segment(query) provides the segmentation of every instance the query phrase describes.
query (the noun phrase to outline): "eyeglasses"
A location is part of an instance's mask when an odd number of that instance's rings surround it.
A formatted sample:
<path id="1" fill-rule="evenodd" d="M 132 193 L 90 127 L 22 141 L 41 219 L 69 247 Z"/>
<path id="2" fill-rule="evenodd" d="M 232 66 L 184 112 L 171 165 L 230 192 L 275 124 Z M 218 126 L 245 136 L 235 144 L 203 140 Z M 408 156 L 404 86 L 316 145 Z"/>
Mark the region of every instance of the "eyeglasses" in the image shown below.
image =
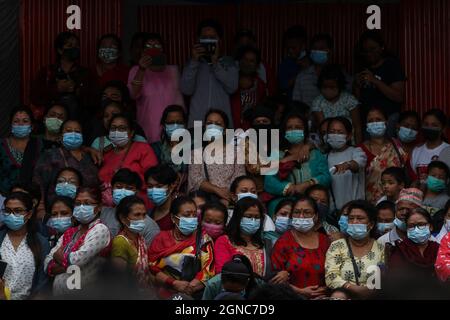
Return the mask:
<path id="1" fill-rule="evenodd" d="M 427 228 L 428 224 L 429 223 L 418 223 L 420 224 L 412 225 L 414 224 L 409 225 L 408 223 L 407 228 L 409 229 L 413 229 L 417 227 L 420 230 L 425 230 Z"/>
<path id="2" fill-rule="evenodd" d="M 1 209 L 1 211 L 4 215 L 8 215 L 12 214 L 17 215 L 24 215 L 28 212 L 27 211 L 26 209 L 18 208 L 13 209 L 9 208 L 5 208 Z"/>
<path id="3" fill-rule="evenodd" d="M 315 214 L 315 212 L 311 210 L 307 210 L 309 209 L 304 210 L 294 209 L 293 211 L 293 215 L 302 216 L 305 218 L 310 218 L 314 216 Z"/>
<path id="4" fill-rule="evenodd" d="M 119 131 L 123 132 L 128 130 L 129 128 L 126 126 L 111 126 L 110 129 L 110 131 Z"/>
<path id="5" fill-rule="evenodd" d="M 75 201 L 74 205 L 77 206 L 82 206 L 80 205 L 89 206 L 97 206 L 98 204 L 98 202 L 93 202 L 89 201 L 83 202 L 79 201 Z"/>

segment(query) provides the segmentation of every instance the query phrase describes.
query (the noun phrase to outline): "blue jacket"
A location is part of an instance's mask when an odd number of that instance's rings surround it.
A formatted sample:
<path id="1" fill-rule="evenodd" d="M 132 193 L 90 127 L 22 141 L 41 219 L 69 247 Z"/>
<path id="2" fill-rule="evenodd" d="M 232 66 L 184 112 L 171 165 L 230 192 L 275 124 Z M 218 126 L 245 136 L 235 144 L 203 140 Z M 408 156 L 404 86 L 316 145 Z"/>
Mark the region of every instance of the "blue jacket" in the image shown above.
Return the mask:
<path id="1" fill-rule="evenodd" d="M 44 261 L 47 255 L 49 254 L 50 250 L 49 244 L 46 238 L 41 235 L 42 234 L 37 233 L 37 238 L 40 243 L 41 247 L 41 265 L 36 267 L 35 273 L 33 279 L 31 291 L 31 296 L 39 292 L 45 288 L 48 282 L 48 277 L 44 270 Z M 0 229 L 0 246 L 1 246 L 6 235 L 8 230 L 8 229 L 4 227 Z"/>

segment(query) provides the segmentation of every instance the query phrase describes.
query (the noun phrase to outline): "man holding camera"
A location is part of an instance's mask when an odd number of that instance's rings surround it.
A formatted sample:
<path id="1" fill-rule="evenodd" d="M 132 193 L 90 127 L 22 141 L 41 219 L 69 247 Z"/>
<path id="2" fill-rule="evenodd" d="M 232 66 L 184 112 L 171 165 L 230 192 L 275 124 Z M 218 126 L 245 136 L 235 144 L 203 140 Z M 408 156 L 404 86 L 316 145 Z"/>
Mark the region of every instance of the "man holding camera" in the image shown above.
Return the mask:
<path id="1" fill-rule="evenodd" d="M 223 110 L 231 121 L 230 95 L 237 91 L 239 74 L 238 69 L 232 57 L 220 56 L 220 40 L 223 36 L 223 30 L 220 24 L 213 20 L 203 20 L 199 25 L 198 30 L 199 42 L 194 45 L 192 51 L 192 57 L 185 67 L 182 74 L 180 87 L 183 94 L 191 97 L 188 126 L 191 128 L 194 121 L 203 121 L 206 114 L 210 108 Z"/>

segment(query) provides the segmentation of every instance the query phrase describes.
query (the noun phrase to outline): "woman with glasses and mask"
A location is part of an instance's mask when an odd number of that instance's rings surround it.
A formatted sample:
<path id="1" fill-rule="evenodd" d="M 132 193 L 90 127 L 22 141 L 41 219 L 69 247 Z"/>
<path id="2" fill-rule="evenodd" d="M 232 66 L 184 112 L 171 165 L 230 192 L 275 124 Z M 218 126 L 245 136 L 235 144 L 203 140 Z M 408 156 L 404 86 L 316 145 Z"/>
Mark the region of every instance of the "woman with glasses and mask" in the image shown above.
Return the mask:
<path id="1" fill-rule="evenodd" d="M 325 258 L 330 242 L 328 238 L 325 234 L 317 232 L 315 227 L 320 223 L 318 208 L 316 203 L 311 197 L 300 197 L 295 203 L 291 215 L 291 228 L 281 236 L 275 244 L 271 257 L 273 266 L 277 270 L 283 270 L 289 273 L 289 283 L 296 292 L 310 299 L 319 298 L 326 295 L 325 276 Z"/>
<path id="2" fill-rule="evenodd" d="M 425 209 L 417 208 L 409 212 L 406 217 L 407 238 L 402 241 L 397 241 L 395 246 L 389 246 L 386 251 L 387 255 L 386 259 L 387 265 L 387 271 L 388 275 L 395 275 L 401 273 L 406 273 L 414 276 L 416 279 L 421 278 L 429 279 L 431 281 L 436 278 L 435 264 L 439 249 L 439 244 L 431 239 L 431 233 L 433 229 L 432 219 L 429 213 Z"/>
<path id="3" fill-rule="evenodd" d="M 99 271 L 103 267 L 110 250 L 111 242 L 111 238 L 109 230 L 100 220 L 100 214 L 102 206 L 101 201 L 101 195 L 98 189 L 82 187 L 78 191 L 74 203 L 73 217 L 77 221 L 79 225 L 68 229 L 59 239 L 56 245 L 46 257 L 45 262 L 44 269 L 50 277 L 54 277 L 53 286 L 53 296 L 61 296 L 73 294 L 73 290 L 70 290 L 67 285 L 68 278 L 72 275 L 66 271 L 72 266 L 78 266 L 82 275 L 81 280 L 81 291 L 77 290 L 78 293 L 93 287 Z"/>
<path id="4" fill-rule="evenodd" d="M 23 300 L 32 298 L 43 292 L 48 280 L 43 267 L 44 260 L 50 249 L 47 239 L 38 233 L 36 222 L 36 214 L 33 208 L 33 202 L 31 196 L 22 192 L 14 192 L 5 199 L 1 214 L 5 227 L 0 230 L 0 259 L 8 264 L 0 281 L 0 299 Z"/>
<path id="5" fill-rule="evenodd" d="M 372 268 L 383 268 L 385 259 L 384 252 L 384 246 L 375 240 L 376 234 L 377 213 L 375 207 L 365 200 L 356 200 L 351 203 L 348 209 L 348 224 L 346 232 L 346 237 L 333 242 L 330 246 L 326 254 L 325 267 L 325 279 L 327 286 L 332 289 L 343 287 L 349 290 L 359 298 L 367 298 L 371 296 L 372 292 L 368 287 L 369 279 L 373 274 Z"/>
<path id="6" fill-rule="evenodd" d="M 98 176 L 102 184 L 102 194 L 103 204 L 109 207 L 113 207 L 112 190 L 111 182 L 115 173 L 122 168 L 127 168 L 139 174 L 143 183 L 145 173 L 148 169 L 157 165 L 158 161 L 152 148 L 146 143 L 134 141 L 135 130 L 134 121 L 128 115 L 122 114 L 113 116 L 109 124 L 109 140 L 112 142 L 113 148 L 105 153 L 102 167 L 100 168 Z M 145 188 L 140 190 L 143 199 L 145 196 Z M 146 208 L 150 208 L 151 204 L 147 201 Z"/>
<path id="7" fill-rule="evenodd" d="M 171 218 L 174 225 L 174 229 L 161 231 L 152 242 L 148 251 L 148 256 L 150 267 L 150 271 L 154 278 L 154 284 L 159 288 L 158 292 L 160 297 L 164 299 L 169 297 L 176 293 L 185 294 L 200 299 L 207 281 L 214 276 L 214 265 L 213 240 L 203 231 L 198 226 L 197 208 L 193 200 L 187 197 L 179 197 L 172 202 L 170 212 Z"/>

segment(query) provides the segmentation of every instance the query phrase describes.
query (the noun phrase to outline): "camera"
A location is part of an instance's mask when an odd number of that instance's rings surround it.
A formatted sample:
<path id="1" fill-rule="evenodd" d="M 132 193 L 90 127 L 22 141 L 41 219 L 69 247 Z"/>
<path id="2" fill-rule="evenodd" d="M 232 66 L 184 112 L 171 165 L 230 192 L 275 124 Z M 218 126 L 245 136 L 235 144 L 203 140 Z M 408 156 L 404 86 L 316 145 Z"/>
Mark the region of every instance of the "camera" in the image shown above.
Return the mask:
<path id="1" fill-rule="evenodd" d="M 210 63 L 212 62 L 211 58 L 215 53 L 218 41 L 217 39 L 201 38 L 200 37 L 199 44 L 203 46 L 205 50 L 205 53 L 202 57 L 206 62 Z"/>
<path id="2" fill-rule="evenodd" d="M 158 48 L 148 48 L 144 50 L 144 55 L 150 56 L 152 59 L 152 65 L 155 66 L 162 66 L 166 65 L 166 60 L 165 56 L 162 52 L 162 49 Z"/>

